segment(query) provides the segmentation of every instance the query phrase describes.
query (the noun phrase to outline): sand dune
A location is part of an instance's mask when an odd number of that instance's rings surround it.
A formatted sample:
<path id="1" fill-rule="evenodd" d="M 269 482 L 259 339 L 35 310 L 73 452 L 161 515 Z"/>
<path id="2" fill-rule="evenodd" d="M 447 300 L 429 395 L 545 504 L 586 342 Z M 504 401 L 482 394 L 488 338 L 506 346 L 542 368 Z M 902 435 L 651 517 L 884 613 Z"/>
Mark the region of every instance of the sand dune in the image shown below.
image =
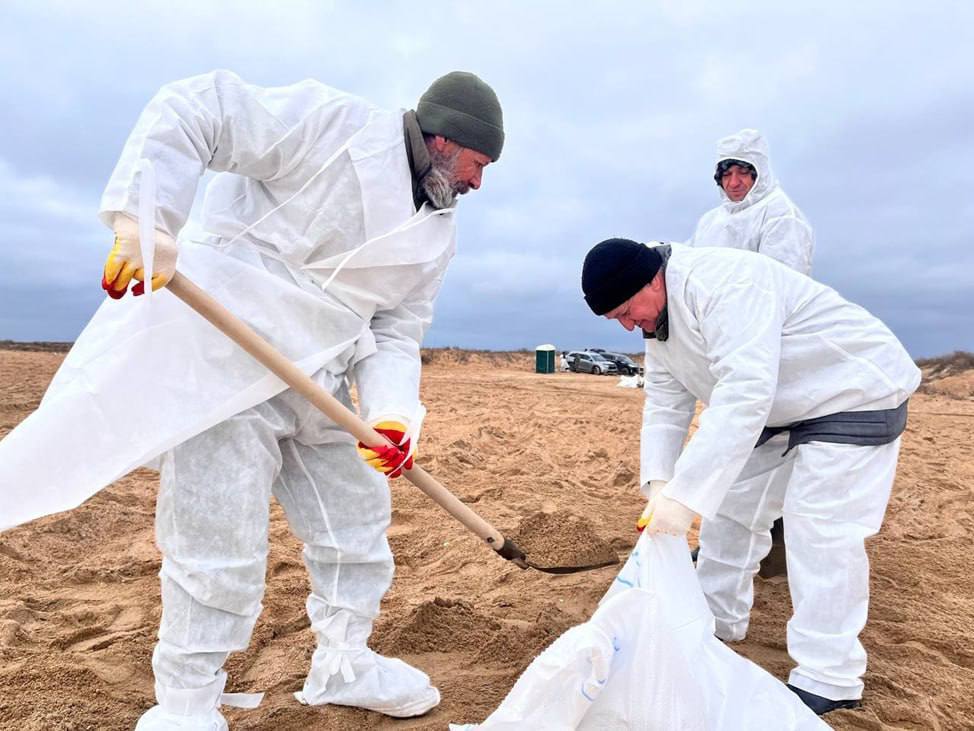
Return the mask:
<path id="1" fill-rule="evenodd" d="M 587 618 L 618 568 L 609 567 L 586 574 L 556 576 L 521 570 L 495 556 L 407 482 L 394 483 L 394 515 L 390 535 L 398 570 L 372 640 L 377 651 L 399 655 L 427 671 L 442 690 L 443 704 L 425 718 L 402 722 L 351 709 L 301 707 L 289 695 L 300 686 L 314 648 L 303 606 L 307 585 L 298 544 L 289 534 L 280 508 L 273 506 L 265 609 L 248 650 L 230 657 L 228 691 L 268 691 L 263 705 L 255 711 L 226 711 L 235 729 L 444 729 L 448 721 L 477 721 L 495 707 L 533 656 L 568 627 Z M 157 475 L 140 470 L 112 485 L 80 508 L 0 534 L 0 729 L 127 730 L 153 701 L 150 656 L 160 612 L 152 522 Z M 644 504 L 637 491 L 641 392 L 614 387 L 617 379 L 574 374 L 534 375 L 532 353 L 496 354 L 451 350 L 427 352 L 422 396 L 429 409 L 419 461 L 472 507 L 504 531 L 515 531 L 527 515 L 565 511 L 580 517 L 624 559 L 635 541 L 634 522 Z M 828 720 L 837 729 L 969 729 L 974 727 L 974 648 L 974 581 L 968 558 L 974 524 L 972 490 L 974 483 L 974 370 L 960 370 L 929 382 L 913 401 L 894 493 L 884 530 L 870 544 L 873 600 L 864 642 L 871 656 L 864 709 L 833 713 Z M 53 351 L 0 350 L 0 437 L 34 409 L 63 355 Z M 786 585 L 758 580 L 750 637 L 734 648 L 782 678 L 791 666 L 783 642 L 790 607 Z"/>

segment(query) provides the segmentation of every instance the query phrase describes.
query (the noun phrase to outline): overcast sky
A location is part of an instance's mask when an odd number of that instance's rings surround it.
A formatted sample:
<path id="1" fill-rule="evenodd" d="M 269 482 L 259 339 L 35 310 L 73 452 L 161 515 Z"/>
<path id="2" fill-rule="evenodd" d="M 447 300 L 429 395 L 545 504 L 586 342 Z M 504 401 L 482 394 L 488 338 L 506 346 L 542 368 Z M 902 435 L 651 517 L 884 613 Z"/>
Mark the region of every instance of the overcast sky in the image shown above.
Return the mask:
<path id="1" fill-rule="evenodd" d="M 590 314 L 580 298 L 579 264 L 592 244 L 610 236 L 681 241 L 689 237 L 699 216 L 719 202 L 712 178 L 716 139 L 746 126 L 760 129 L 770 142 L 772 165 L 784 188 L 810 219 L 818 238 L 812 274 L 885 320 L 917 358 L 974 346 L 974 3 L 964 2 L 482 2 L 131 2 L 6 2 L 0 13 L 0 340 L 72 340 L 101 302 L 100 271 L 112 239 L 95 217 L 101 192 L 140 109 L 163 83 L 219 68 L 229 68 L 254 84 L 285 85 L 312 77 L 390 108 L 410 108 L 432 79 L 453 69 L 472 70 L 495 87 L 504 108 L 507 141 L 501 161 L 487 169 L 482 189 L 462 198 L 459 214 L 459 252 L 447 275 L 426 345 L 513 349 L 551 342 L 564 349 L 594 346 L 641 351 L 641 338 Z"/>

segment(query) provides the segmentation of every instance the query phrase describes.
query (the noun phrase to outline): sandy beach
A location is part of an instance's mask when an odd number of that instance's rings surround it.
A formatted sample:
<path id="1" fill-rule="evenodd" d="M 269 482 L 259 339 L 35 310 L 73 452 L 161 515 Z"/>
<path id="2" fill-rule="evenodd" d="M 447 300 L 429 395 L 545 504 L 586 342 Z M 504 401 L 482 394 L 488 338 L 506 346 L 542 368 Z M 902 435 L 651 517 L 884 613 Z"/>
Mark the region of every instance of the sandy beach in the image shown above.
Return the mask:
<path id="1" fill-rule="evenodd" d="M 618 567 L 562 577 L 521 570 L 499 558 L 403 479 L 392 485 L 394 512 L 389 534 L 398 569 L 370 644 L 379 652 L 399 656 L 428 672 L 443 695 L 442 704 L 425 717 L 401 722 L 354 709 L 301 707 L 290 695 L 300 689 L 314 647 L 303 605 L 308 587 L 298 542 L 290 535 L 280 507 L 273 506 L 265 606 L 248 650 L 230 658 L 228 691 L 268 693 L 261 707 L 251 711 L 225 710 L 233 729 L 445 729 L 448 722 L 481 721 L 500 701 L 532 658 L 567 628 L 588 618 Z M 116 482 L 80 507 L 0 534 L 0 728 L 26 731 L 131 730 L 140 714 L 154 703 L 150 659 L 160 613 L 158 578 L 160 558 L 152 537 L 157 474 L 142 469 Z M 417 461 L 500 530 L 515 533 L 529 516 L 548 512 L 578 517 L 624 560 L 636 540 L 635 521 L 644 504 L 638 490 L 638 438 L 642 391 L 616 387 L 617 378 L 575 374 L 534 375 L 532 353 L 496 354 L 439 349 L 426 352 L 422 396 L 429 411 Z M 969 729 L 974 727 L 974 580 L 969 558 L 974 518 L 974 370 L 949 370 L 928 381 L 912 401 L 894 491 L 882 532 L 868 544 L 872 570 L 870 618 L 862 639 L 870 655 L 863 709 L 828 715 L 835 729 Z M 54 351 L 0 350 L 0 437 L 34 410 L 64 354 Z M 786 583 L 756 579 L 756 599 L 749 637 L 732 647 L 782 679 L 792 665 L 785 649 L 785 623 L 791 611 Z"/>

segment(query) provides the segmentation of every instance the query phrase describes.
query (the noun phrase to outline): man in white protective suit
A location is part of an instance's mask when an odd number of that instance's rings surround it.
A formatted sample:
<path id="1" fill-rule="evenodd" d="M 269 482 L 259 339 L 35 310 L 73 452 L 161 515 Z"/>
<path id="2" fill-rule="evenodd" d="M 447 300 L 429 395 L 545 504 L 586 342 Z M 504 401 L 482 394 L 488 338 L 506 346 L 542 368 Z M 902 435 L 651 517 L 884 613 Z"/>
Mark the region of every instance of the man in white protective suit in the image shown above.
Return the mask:
<path id="1" fill-rule="evenodd" d="M 696 247 L 709 246 L 736 248 L 763 253 L 810 277 L 814 246 L 814 234 L 809 222 L 780 186 L 771 168 L 767 142 L 758 130 L 744 129 L 717 142 L 717 156 L 713 178 L 720 192 L 721 204 L 702 216 L 689 243 Z M 782 520 L 777 518 L 771 530 L 772 542 L 769 553 L 761 563 L 761 576 L 769 577 L 786 573 Z M 717 596 L 723 591 L 734 591 L 735 586 L 721 582 L 721 566 L 712 562 L 697 564 L 710 601 L 735 601 L 734 597 Z M 717 527 L 705 520 L 700 529 L 707 536 L 701 540 L 721 540 L 722 536 Z M 783 478 L 776 469 L 752 476 L 757 482 Z M 722 535 L 733 540 L 733 531 Z"/>
<path id="2" fill-rule="evenodd" d="M 426 674 L 399 660 L 379 656 L 365 645 L 395 567 L 385 534 L 391 514 L 387 479 L 409 467 L 419 421 L 420 342 L 432 319 L 434 299 L 455 248 L 456 196 L 480 188 L 484 168 L 500 156 L 504 138 L 501 106 L 493 90 L 473 73 L 453 72 L 433 82 L 413 111 L 384 111 L 359 98 L 310 80 L 279 89 L 254 87 L 225 70 L 165 85 L 142 112 L 105 190 L 99 215 L 116 233 L 105 269 L 103 286 L 110 295 L 69 354 L 38 410 L 0 444 L 0 478 L 18 511 L 4 516 L 0 528 L 69 507 L 139 465 L 155 460 L 162 471 L 155 529 L 160 550 L 163 612 L 153 659 L 157 704 L 142 716 L 136 729 L 226 730 L 220 702 L 257 702 L 224 695 L 226 656 L 245 648 L 262 607 L 271 495 L 281 503 L 293 532 L 302 540 L 312 589 L 306 605 L 317 644 L 299 702 L 356 706 L 400 718 L 424 714 L 441 700 Z M 357 384 L 361 416 L 400 445 L 380 452 L 356 448 L 356 442 L 163 288 L 176 265 L 349 406 L 347 379 Z M 130 282 L 136 295 L 145 292 L 136 218 L 145 176 L 143 159 L 152 163 L 156 181 L 155 248 L 151 296 L 124 297 Z M 201 240 L 175 242 L 189 215 L 199 179 L 207 169 L 218 173 L 206 189 Z M 50 444 L 64 445 L 60 459 L 50 460 Z M 43 454 L 52 465 L 37 465 L 30 455 Z M 33 468 L 30 486 L 21 478 Z"/>
<path id="3" fill-rule="evenodd" d="M 784 514 L 789 582 L 794 611 L 787 627 L 788 650 L 795 663 L 788 684 L 815 713 L 859 706 L 867 657 L 858 637 L 867 619 L 869 576 L 864 540 L 879 530 L 892 486 L 908 400 L 920 382 L 920 372 L 898 340 L 881 321 L 832 290 L 766 256 L 724 248 L 692 248 L 680 244 L 649 246 L 624 239 L 611 239 L 594 246 L 584 261 L 581 286 L 594 313 L 618 321 L 626 330 L 643 329 L 646 340 L 645 408 L 641 439 L 641 483 L 649 502 L 639 524 L 656 533 L 686 534 L 696 513 L 734 535 L 734 539 L 700 544 L 700 562 L 719 561 L 728 580 L 738 583 L 733 604 L 710 603 L 720 639 L 741 640 L 746 634 L 753 595 L 752 578 L 768 546 L 772 518 Z M 696 398 L 706 404 L 695 435 L 683 449 Z M 772 468 L 787 469 L 787 480 L 756 483 L 749 477 Z"/>
<path id="4" fill-rule="evenodd" d="M 707 246 L 737 248 L 763 253 L 804 274 L 810 275 L 815 236 L 808 220 L 781 187 L 771 168 L 767 142 L 757 130 L 745 129 L 718 141 L 716 167 L 714 175 L 722 203 L 701 217 L 688 244 L 697 247 Z"/>

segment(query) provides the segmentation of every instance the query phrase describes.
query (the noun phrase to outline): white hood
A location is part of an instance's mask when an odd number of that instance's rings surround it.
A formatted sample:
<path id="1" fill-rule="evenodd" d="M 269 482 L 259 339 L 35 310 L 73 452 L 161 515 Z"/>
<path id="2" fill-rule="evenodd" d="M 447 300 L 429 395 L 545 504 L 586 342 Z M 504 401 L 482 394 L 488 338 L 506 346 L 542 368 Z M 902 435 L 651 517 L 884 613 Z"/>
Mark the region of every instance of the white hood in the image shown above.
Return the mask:
<path id="1" fill-rule="evenodd" d="M 736 203 L 731 201 L 722 188 L 718 186 L 721 198 L 728 210 L 734 212 L 744 209 L 763 199 L 778 185 L 770 165 L 768 145 L 761 133 L 753 129 L 744 129 L 718 141 L 716 164 L 729 159 L 741 160 L 752 165 L 757 172 L 757 178 L 753 186 L 744 199 Z"/>

